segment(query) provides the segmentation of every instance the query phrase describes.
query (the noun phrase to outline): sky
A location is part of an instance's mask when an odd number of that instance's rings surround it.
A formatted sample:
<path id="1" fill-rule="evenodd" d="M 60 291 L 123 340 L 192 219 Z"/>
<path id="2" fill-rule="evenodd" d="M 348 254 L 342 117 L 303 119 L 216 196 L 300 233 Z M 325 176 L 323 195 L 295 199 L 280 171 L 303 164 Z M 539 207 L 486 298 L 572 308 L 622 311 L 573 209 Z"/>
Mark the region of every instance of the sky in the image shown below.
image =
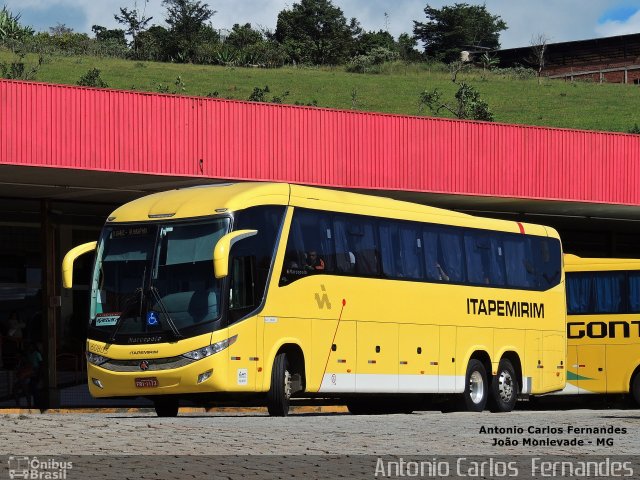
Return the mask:
<path id="1" fill-rule="evenodd" d="M 486 0 L 482 1 L 466 0 L 333 0 L 334 5 L 340 7 L 348 18 L 356 16 L 365 30 L 387 30 L 396 37 L 402 32 L 412 32 L 413 20 L 424 21 L 425 17 L 423 10 L 427 3 L 436 8 L 457 3 L 484 4 L 492 14 L 499 15 L 505 20 L 509 28 L 500 35 L 502 49 L 531 45 L 532 38 L 544 35 L 551 43 L 640 32 L 640 0 Z M 96 24 L 111 28 L 118 26 L 113 17 L 120 7 L 145 8 L 147 16 L 154 16 L 152 23 L 163 25 L 164 11 L 161 0 L 142 0 L 3 0 L 13 13 L 21 13 L 21 22 L 40 31 L 60 23 L 80 32 L 91 33 L 91 26 Z M 251 23 L 255 26 L 274 30 L 278 12 L 291 6 L 294 0 L 202 0 L 217 12 L 210 21 L 216 29 L 229 29 L 235 23 Z"/>

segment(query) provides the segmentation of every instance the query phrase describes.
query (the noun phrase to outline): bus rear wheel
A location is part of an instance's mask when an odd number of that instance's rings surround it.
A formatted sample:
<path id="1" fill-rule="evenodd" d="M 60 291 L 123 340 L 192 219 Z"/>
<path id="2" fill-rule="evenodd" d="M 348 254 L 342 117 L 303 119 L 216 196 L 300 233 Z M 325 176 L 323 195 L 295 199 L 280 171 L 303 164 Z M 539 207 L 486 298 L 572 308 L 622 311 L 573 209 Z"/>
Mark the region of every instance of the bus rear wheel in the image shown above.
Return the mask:
<path id="1" fill-rule="evenodd" d="M 512 363 L 507 359 L 502 359 L 499 364 L 497 374 L 493 379 L 491 387 L 491 411 L 496 412 L 509 412 L 513 410 L 516 403 L 519 390 L 518 381 Z"/>
<path id="2" fill-rule="evenodd" d="M 178 398 L 168 396 L 166 397 L 162 396 L 154 399 L 154 406 L 156 413 L 158 417 L 176 417 L 178 413 L 179 405 Z"/>
<path id="3" fill-rule="evenodd" d="M 283 417 L 288 415 L 292 390 L 291 377 L 291 373 L 289 369 L 289 364 L 286 353 L 282 352 L 277 355 L 274 361 L 271 378 L 271 384 L 267 396 L 267 407 L 269 415 Z"/>
<path id="4" fill-rule="evenodd" d="M 463 401 L 467 411 L 478 412 L 483 411 L 486 405 L 488 397 L 488 386 L 486 370 L 481 362 L 476 359 L 471 359 L 468 365 L 465 378 L 465 390 L 463 396 Z"/>

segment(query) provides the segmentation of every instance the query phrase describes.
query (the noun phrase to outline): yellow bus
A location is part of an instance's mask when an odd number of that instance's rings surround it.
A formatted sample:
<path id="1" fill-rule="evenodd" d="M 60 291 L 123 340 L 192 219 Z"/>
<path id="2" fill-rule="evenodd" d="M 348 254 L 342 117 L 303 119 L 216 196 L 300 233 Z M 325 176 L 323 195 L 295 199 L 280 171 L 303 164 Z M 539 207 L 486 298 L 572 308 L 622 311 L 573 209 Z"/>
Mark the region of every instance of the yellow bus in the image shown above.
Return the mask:
<path id="1" fill-rule="evenodd" d="M 481 412 L 489 401 L 491 410 L 511 411 L 519 395 L 558 391 L 565 387 L 565 298 L 560 239 L 552 228 L 509 221 L 488 219 L 391 199 L 280 183 L 239 183 L 180 189 L 143 197 L 118 208 L 108 218 L 99 240 L 72 249 L 63 260 L 64 286 L 72 285 L 73 262 L 79 255 L 95 250 L 87 346 L 89 392 L 95 397 L 145 396 L 153 399 L 158 416 L 177 415 L 179 398 L 265 402 L 271 415 L 285 416 L 292 396 L 345 402 L 353 413 L 409 411 L 421 407 L 431 396 L 441 400 L 453 396 L 460 407 Z"/>
<path id="2" fill-rule="evenodd" d="M 632 394 L 635 401 L 640 404 L 640 260 L 624 259 L 582 258 L 572 255 L 564 255 L 567 281 L 567 340 L 568 344 L 567 371 L 567 384 L 562 394 Z"/>

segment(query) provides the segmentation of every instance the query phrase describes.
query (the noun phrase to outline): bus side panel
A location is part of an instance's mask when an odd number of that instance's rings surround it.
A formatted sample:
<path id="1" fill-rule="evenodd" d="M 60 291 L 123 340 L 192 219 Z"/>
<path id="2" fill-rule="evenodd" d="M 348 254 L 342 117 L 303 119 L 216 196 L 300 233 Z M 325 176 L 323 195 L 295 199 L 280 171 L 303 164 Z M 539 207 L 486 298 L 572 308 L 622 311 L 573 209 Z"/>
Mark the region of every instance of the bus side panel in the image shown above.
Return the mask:
<path id="1" fill-rule="evenodd" d="M 492 371 L 487 374 L 496 375 L 500 360 L 505 352 L 511 351 L 516 353 L 520 359 L 521 364 L 524 360 L 522 356 L 525 349 L 525 340 L 526 336 L 525 331 L 513 329 L 503 329 L 497 328 L 493 330 L 494 336 L 494 345 L 496 349 L 494 353 L 491 354 L 492 366 Z"/>
<path id="2" fill-rule="evenodd" d="M 357 366 L 356 391 L 368 393 L 398 393 L 398 323 L 389 323 L 357 321 Z"/>
<path id="3" fill-rule="evenodd" d="M 573 344 L 568 344 L 567 347 L 566 374 L 567 382 L 562 394 L 579 394 L 578 379 L 578 373 L 579 371 L 577 353 L 577 346 Z"/>
<path id="4" fill-rule="evenodd" d="M 457 330 L 457 326 L 440 326 L 439 379 L 438 389 L 439 393 L 462 393 L 464 390 L 464 385 L 461 390 L 456 390 L 456 379 L 462 374 L 461 384 L 464 384 L 464 377 L 466 373 L 466 364 L 460 368 L 463 362 L 456 358 Z"/>
<path id="5" fill-rule="evenodd" d="M 564 389 L 566 375 L 565 371 L 566 355 L 566 342 L 565 337 L 561 332 L 551 331 L 545 331 L 543 341 L 542 369 L 543 387 L 548 391 Z"/>
<path id="6" fill-rule="evenodd" d="M 305 368 L 307 372 L 310 370 L 311 334 L 311 320 L 305 319 L 286 317 L 265 317 L 264 324 L 263 342 L 264 348 L 264 365 L 263 390 L 269 390 L 271 379 L 271 374 L 275 358 L 280 348 L 286 344 L 291 344 L 298 345 L 302 351 L 305 359 Z M 318 386 L 316 382 L 315 387 L 317 391 Z"/>
<path id="7" fill-rule="evenodd" d="M 401 324 L 399 328 L 399 393 L 438 393 L 439 353 L 439 327 L 434 325 Z"/>
<path id="8" fill-rule="evenodd" d="M 640 345 L 636 344 L 629 344 L 625 345 L 607 345 L 606 348 L 606 383 L 607 393 L 629 393 L 632 374 L 640 364 Z"/>
<path id="9" fill-rule="evenodd" d="M 590 393 L 607 393 L 606 349 L 604 345 L 579 345 L 577 348 L 578 377 L 577 381 L 579 389 L 579 393 L 583 394 Z"/>
<path id="10" fill-rule="evenodd" d="M 526 342 L 525 359 L 523 367 L 523 378 L 531 378 L 531 384 L 529 389 L 527 385 L 523 385 L 523 393 L 544 393 L 543 382 L 543 376 L 540 372 L 542 364 L 542 332 L 534 330 L 526 330 Z"/>
<path id="11" fill-rule="evenodd" d="M 470 358 L 474 352 L 484 352 L 490 356 L 493 352 L 494 328 L 457 327 L 457 356 L 456 361 L 459 373 L 456 379 L 456 392 L 463 392 L 467 366 Z M 490 379 L 491 372 L 487 372 L 487 378 Z M 490 361 L 495 361 L 492 357 Z"/>
<path id="12" fill-rule="evenodd" d="M 355 391 L 356 383 L 356 321 L 341 321 L 338 326 L 338 320 L 326 320 L 314 319 L 312 325 L 312 374 L 307 375 L 307 391 L 316 392 L 319 386 L 321 392 L 334 392 L 351 393 Z"/>
<path id="13" fill-rule="evenodd" d="M 227 384 L 229 391 L 244 391 L 251 392 L 255 391 L 256 385 L 256 380 L 257 360 L 259 357 L 257 350 L 257 340 L 256 331 L 257 317 L 254 317 L 246 319 L 229 327 L 229 337 L 237 335 L 237 339 L 227 350 L 228 363 Z M 213 376 L 218 373 L 214 371 Z"/>

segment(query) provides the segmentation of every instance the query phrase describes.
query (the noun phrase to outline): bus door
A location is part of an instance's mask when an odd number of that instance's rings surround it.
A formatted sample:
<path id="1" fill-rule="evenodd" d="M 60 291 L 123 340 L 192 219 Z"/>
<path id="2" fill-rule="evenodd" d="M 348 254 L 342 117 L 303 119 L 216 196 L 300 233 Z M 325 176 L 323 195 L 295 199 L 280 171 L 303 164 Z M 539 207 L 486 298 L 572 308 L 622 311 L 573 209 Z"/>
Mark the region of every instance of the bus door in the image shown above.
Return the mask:
<path id="1" fill-rule="evenodd" d="M 606 350 L 604 345 L 579 345 L 577 348 L 577 384 L 579 389 L 579 393 L 606 393 Z"/>

